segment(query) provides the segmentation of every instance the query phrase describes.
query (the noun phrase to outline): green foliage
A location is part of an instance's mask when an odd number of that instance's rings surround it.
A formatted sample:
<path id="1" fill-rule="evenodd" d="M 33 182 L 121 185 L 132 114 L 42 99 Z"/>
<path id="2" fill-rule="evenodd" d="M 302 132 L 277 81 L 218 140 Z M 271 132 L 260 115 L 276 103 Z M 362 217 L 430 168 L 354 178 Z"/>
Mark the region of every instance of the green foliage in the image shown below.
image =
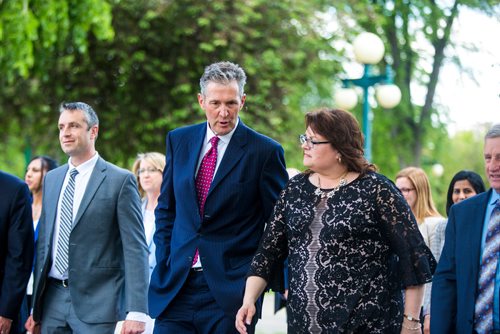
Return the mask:
<path id="1" fill-rule="evenodd" d="M 382 37 L 386 45 L 386 58 L 378 65 L 381 73 L 386 62 L 391 64 L 396 73 L 395 82 L 402 91 L 402 102 L 392 110 L 374 109 L 375 120 L 373 132 L 374 162 L 391 174 L 396 169 L 411 165 L 423 165 L 426 161 L 435 159 L 434 152 L 426 148 L 436 140 L 446 138 L 445 123 L 437 116 L 441 113 L 440 106 L 434 103 L 434 98 L 440 70 L 446 58 L 445 50 L 447 46 L 453 45 L 451 30 L 461 7 L 467 7 L 490 13 L 499 12 L 498 1 L 479 1 L 457 0 L 450 2 L 437 2 L 424 0 L 412 1 L 399 0 L 393 1 L 380 0 L 369 2 L 347 1 L 345 6 L 337 7 L 337 17 L 347 39 L 352 38 L 351 34 L 361 30 L 371 31 Z M 356 27 L 352 29 L 352 17 L 356 17 Z M 416 86 L 419 92 L 424 92 L 424 96 L 418 96 Z"/>
<path id="2" fill-rule="evenodd" d="M 296 0 L 273 2 L 260 0 L 246 1 L 217 0 L 206 2 L 192 0 L 172 1 L 146 1 L 124 0 L 114 4 L 112 9 L 114 40 L 104 40 L 90 34 L 82 48 L 62 53 L 47 66 L 43 74 L 32 76 L 11 86 L 10 103 L 13 99 L 18 108 L 26 108 L 26 115 L 34 116 L 26 128 L 30 130 L 35 151 L 57 148 L 56 113 L 58 103 L 63 100 L 81 100 L 93 105 L 100 116 L 100 131 L 97 148 L 106 159 L 127 167 L 138 152 L 149 151 L 165 151 L 164 137 L 169 130 L 189 124 L 204 121 L 205 117 L 198 104 L 196 96 L 199 90 L 199 79 L 205 66 L 215 61 L 228 60 L 238 63 L 246 70 L 248 78 L 246 106 L 240 115 L 245 123 L 283 143 L 289 165 L 302 167 L 301 151 L 296 136 L 304 131 L 303 114 L 312 107 L 329 100 L 333 76 L 339 69 L 339 64 L 319 54 L 332 55 L 338 53 L 330 46 L 330 39 L 322 37 L 316 28 L 319 21 L 315 10 L 320 8 L 316 1 Z M 21 102 L 16 97 L 20 90 L 26 98 Z"/>

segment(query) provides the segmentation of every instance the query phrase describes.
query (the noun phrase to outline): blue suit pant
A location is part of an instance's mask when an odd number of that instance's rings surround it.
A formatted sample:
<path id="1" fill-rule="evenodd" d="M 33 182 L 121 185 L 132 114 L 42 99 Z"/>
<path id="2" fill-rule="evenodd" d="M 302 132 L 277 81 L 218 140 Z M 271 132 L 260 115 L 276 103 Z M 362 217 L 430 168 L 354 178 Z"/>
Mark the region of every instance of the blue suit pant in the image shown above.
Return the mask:
<path id="1" fill-rule="evenodd" d="M 209 288 L 204 276 L 203 271 L 198 272 L 191 270 L 189 275 L 181 290 L 171 303 L 165 310 L 155 321 L 154 334 L 211 334 L 215 333 L 224 334 L 231 334 L 238 333 L 235 327 L 235 318 L 226 315 L 216 302 Z M 255 327 L 255 322 L 249 329 L 249 333 L 254 333 Z"/>

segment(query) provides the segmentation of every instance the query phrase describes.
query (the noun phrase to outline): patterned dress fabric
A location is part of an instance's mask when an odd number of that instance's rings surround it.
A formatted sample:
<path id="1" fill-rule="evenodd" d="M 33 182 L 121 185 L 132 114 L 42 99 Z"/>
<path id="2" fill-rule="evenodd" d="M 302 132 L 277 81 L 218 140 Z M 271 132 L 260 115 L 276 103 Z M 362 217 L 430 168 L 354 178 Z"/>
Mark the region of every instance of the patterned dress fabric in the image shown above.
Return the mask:
<path id="1" fill-rule="evenodd" d="M 391 181 L 378 173 L 369 173 L 340 188 L 331 198 L 323 198 L 315 193 L 316 188 L 308 179 L 308 175 L 301 174 L 291 179 L 282 192 L 267 226 L 263 239 L 252 262 L 249 274 L 262 277 L 274 288 L 279 290 L 282 286 L 273 286 L 281 261 L 288 256 L 289 280 L 289 293 L 287 303 L 288 333 L 400 333 L 403 313 L 401 287 L 423 284 L 431 280 L 436 263 L 424 242 L 409 208 L 404 199 Z"/>

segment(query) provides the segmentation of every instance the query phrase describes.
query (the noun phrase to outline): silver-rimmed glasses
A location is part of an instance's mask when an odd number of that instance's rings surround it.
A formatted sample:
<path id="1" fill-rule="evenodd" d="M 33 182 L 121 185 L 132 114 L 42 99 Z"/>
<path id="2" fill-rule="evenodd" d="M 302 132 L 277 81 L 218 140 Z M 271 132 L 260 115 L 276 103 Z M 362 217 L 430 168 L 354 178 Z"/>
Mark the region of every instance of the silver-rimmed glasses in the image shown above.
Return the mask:
<path id="1" fill-rule="evenodd" d="M 300 134 L 302 135 L 299 135 L 299 141 L 301 145 L 307 144 L 306 145 L 306 147 L 310 149 L 314 149 L 315 145 L 322 144 L 327 144 L 331 142 L 327 141 L 315 141 L 311 138 L 304 134 Z"/>

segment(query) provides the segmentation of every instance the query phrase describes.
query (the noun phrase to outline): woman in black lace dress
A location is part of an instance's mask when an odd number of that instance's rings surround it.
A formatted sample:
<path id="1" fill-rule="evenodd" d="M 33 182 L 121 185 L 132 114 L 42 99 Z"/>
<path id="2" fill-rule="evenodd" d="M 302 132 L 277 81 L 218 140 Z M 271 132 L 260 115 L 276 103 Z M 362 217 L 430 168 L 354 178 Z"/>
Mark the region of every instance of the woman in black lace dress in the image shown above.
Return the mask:
<path id="1" fill-rule="evenodd" d="M 236 327 L 240 333 L 246 333 L 245 323 L 250 323 L 255 313 L 255 303 L 267 285 L 280 290 L 279 278 L 283 260 L 288 256 L 289 290 L 287 303 L 288 333 L 420 333 L 419 315 L 423 292 L 423 284 L 430 281 L 435 267 L 435 261 L 423 240 L 410 209 L 401 194 L 387 178 L 375 172 L 375 167 L 363 158 L 363 138 L 357 122 L 349 112 L 324 109 L 306 114 L 306 134 L 299 137 L 305 154 L 303 160 L 309 170 L 292 178 L 281 194 L 258 250 L 252 262 L 242 306 L 237 314 Z M 405 306 L 402 301 L 401 288 L 405 289 Z"/>

